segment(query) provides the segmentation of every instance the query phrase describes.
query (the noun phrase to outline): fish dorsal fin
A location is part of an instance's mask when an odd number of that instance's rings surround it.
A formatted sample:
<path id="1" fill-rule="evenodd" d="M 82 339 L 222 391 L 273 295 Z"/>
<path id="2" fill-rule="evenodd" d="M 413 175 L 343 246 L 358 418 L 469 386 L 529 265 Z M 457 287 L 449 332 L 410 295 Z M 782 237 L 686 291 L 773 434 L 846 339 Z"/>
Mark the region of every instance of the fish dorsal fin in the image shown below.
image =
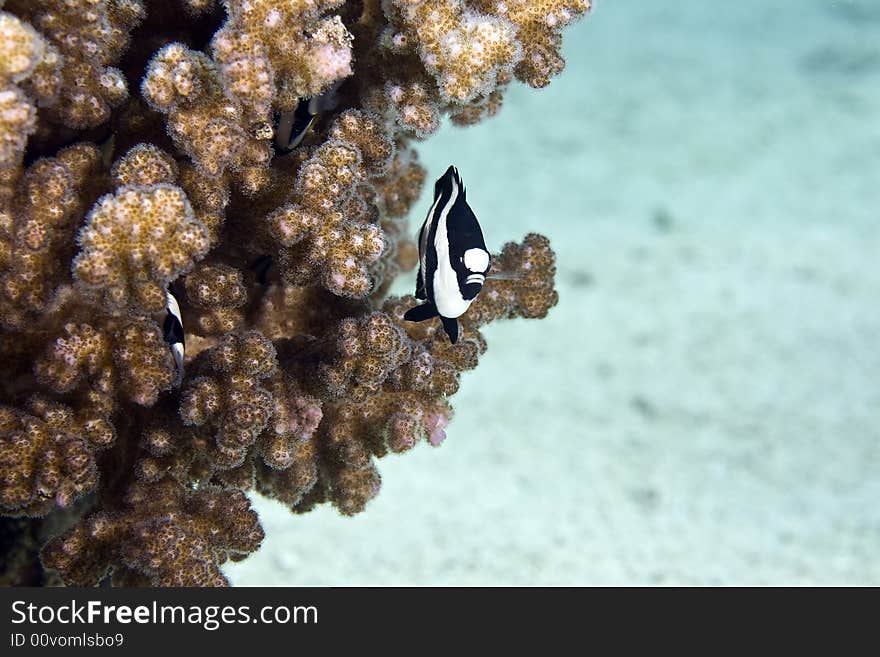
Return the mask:
<path id="1" fill-rule="evenodd" d="M 435 202 L 441 195 L 445 184 L 451 185 L 454 182 L 458 189 L 458 194 L 462 199 L 464 196 L 464 187 L 457 169 L 454 165 L 450 165 L 444 174 L 436 181 L 434 191 L 434 198 Z"/>
<path id="2" fill-rule="evenodd" d="M 460 199 L 463 201 L 465 200 L 466 190 L 457 168 L 453 166 L 454 167 L 450 167 L 453 171 L 453 175 L 456 182 L 458 186 Z"/>
<path id="3" fill-rule="evenodd" d="M 442 194 L 444 181 L 446 177 L 445 175 L 437 179 L 435 183 L 434 190 L 434 200 L 435 202 L 439 199 Z"/>

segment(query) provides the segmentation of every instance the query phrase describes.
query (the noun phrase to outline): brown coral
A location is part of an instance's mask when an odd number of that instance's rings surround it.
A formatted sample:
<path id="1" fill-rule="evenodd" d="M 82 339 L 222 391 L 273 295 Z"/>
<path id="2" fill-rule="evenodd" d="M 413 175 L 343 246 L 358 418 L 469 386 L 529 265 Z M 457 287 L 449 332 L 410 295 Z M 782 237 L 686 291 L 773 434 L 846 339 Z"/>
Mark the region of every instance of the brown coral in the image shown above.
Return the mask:
<path id="1" fill-rule="evenodd" d="M 399 31 L 390 36 L 392 43 L 403 41 L 417 45 L 417 51 L 426 70 L 435 77 L 442 98 L 449 102 L 466 103 L 481 94 L 488 94 L 495 85 L 498 74 L 511 69 L 522 57 L 522 48 L 516 37 L 516 27 L 511 21 L 497 15 L 477 13 L 460 0 L 444 0 L 437 2 L 414 0 L 394 0 L 392 4 L 399 15 Z"/>
<path id="2" fill-rule="evenodd" d="M 493 259 L 493 269 L 509 276 L 510 280 L 491 280 L 469 310 L 467 316 L 468 322 L 478 327 L 495 319 L 520 317 L 531 318 L 543 318 L 558 301 L 558 293 L 554 290 L 555 266 L 555 256 L 546 237 L 533 233 L 526 236 L 521 245 L 513 242 L 506 244 L 500 255 Z"/>
<path id="3" fill-rule="evenodd" d="M 249 449 L 266 426 L 271 416 L 273 405 L 272 395 L 261 384 L 261 380 L 274 373 L 276 368 L 274 346 L 257 331 L 242 334 L 227 334 L 217 345 L 203 354 L 194 368 L 196 372 L 209 372 L 211 376 L 196 376 L 183 394 L 180 409 L 180 416 L 184 424 L 200 426 L 207 425 L 215 429 L 214 446 L 210 459 L 217 467 L 225 469 L 241 465 Z"/>
<path id="4" fill-rule="evenodd" d="M 284 470 L 304 458 L 303 445 L 311 445 L 315 433 L 323 417 L 321 401 L 315 396 L 309 394 L 291 377 L 278 377 L 268 385 L 274 401 L 272 418 L 266 429 L 259 437 L 257 443 L 257 451 L 266 465 L 277 470 Z"/>
<path id="5" fill-rule="evenodd" d="M 86 287 L 100 292 L 105 306 L 112 311 L 124 311 L 130 308 L 140 308 L 153 312 L 160 312 L 165 307 L 165 289 L 167 284 L 186 271 L 208 251 L 209 235 L 204 225 L 197 219 L 183 190 L 166 182 L 148 186 L 134 185 L 121 187 L 115 193 L 102 197 L 95 205 L 78 237 L 81 250 L 73 263 L 74 277 Z"/>
<path id="6" fill-rule="evenodd" d="M 325 288 L 340 296 L 363 297 L 369 292 L 373 283 L 368 275 L 368 267 L 379 258 L 385 246 L 381 230 L 376 224 L 376 190 L 367 184 L 372 178 L 383 174 L 393 153 L 393 147 L 374 120 L 363 113 L 350 111 L 340 116 L 330 129 L 330 138 L 300 167 L 295 186 L 293 200 L 268 215 L 267 220 L 271 234 L 281 247 L 280 262 L 285 280 L 301 286 L 317 278 Z"/>
<path id="7" fill-rule="evenodd" d="M 97 585 L 111 574 L 114 584 L 225 585 L 220 566 L 257 549 L 263 533 L 243 491 L 252 490 L 277 499 L 299 514 L 327 502 L 346 516 L 361 512 L 380 489 L 379 457 L 443 442 L 462 373 L 474 368 L 487 346 L 480 327 L 498 318 L 543 317 L 556 302 L 554 257 L 546 238 L 534 234 L 506 246 L 492 266 L 505 277 L 489 281 L 461 321 L 460 340 L 452 346 L 437 320 L 415 323 L 402 320 L 414 298 L 386 298 L 393 280 L 419 260 L 408 220 L 428 175 L 411 146 L 438 130 L 444 116 L 463 126 L 498 113 L 506 89 L 517 79 L 539 88 L 562 69 L 559 29 L 590 9 L 588 0 L 397 0 L 344 3 L 339 0 L 178 0 L 5 0 L 0 20 L 0 357 L 10 372 L 0 383 L 0 513 L 10 516 L 64 515 L 67 528 L 43 549 L 43 563 L 67 584 Z M 276 118 L 308 101 L 318 111 L 305 138 L 289 152 L 273 151 Z M 186 353 L 179 384 L 170 342 Z M 179 303 L 179 318 L 165 311 L 169 289 Z"/>
<path id="8" fill-rule="evenodd" d="M 91 490 L 97 485 L 97 469 L 93 453 L 111 445 L 115 437 L 113 426 L 103 416 L 84 414 L 79 416 L 69 407 L 39 398 L 30 401 L 27 412 L 8 407 L 0 407 L 0 464 L 3 474 L 0 484 L 0 510 L 9 515 L 43 515 L 57 506 L 67 507 L 78 497 Z"/>
<path id="9" fill-rule="evenodd" d="M 30 77 L 39 62 L 46 47 L 45 42 L 30 25 L 5 12 L 0 12 L 0 170 L 20 164 L 28 136 L 36 130 L 36 108 L 25 92 L 16 85 Z"/>
<path id="10" fill-rule="evenodd" d="M 6 9 L 29 21 L 61 55 L 54 68 L 60 72 L 60 87 L 56 100 L 50 104 L 49 114 L 54 122 L 73 128 L 88 128 L 108 120 L 112 108 L 117 107 L 128 98 L 127 84 L 121 71 L 113 66 L 129 44 L 129 31 L 144 19 L 144 7 L 139 0 L 11 0 L 7 0 Z"/>
<path id="11" fill-rule="evenodd" d="M 346 77 L 352 73 L 351 35 L 338 16 L 324 16 L 327 12 L 341 5 L 341 0 L 319 0 L 312 2 L 297 0 L 253 0 L 246 3 L 232 2 L 228 4 L 229 18 L 212 42 L 214 57 L 221 65 L 225 84 L 236 96 L 250 96 L 246 102 L 259 109 L 253 115 L 262 114 L 269 106 L 274 92 L 276 108 L 282 112 L 294 110 L 300 98 L 318 95 L 336 81 Z"/>
<path id="12" fill-rule="evenodd" d="M 37 361 L 34 370 L 40 380 L 56 393 L 69 393 L 85 381 L 93 393 L 109 400 L 118 395 L 143 406 L 151 406 L 156 402 L 160 393 L 169 389 L 173 383 L 174 367 L 171 354 L 156 324 L 148 320 L 141 319 L 119 323 L 110 321 L 95 325 L 87 323 L 65 325 L 63 334 L 55 339 Z"/>
<path id="13" fill-rule="evenodd" d="M 84 207 L 93 197 L 92 179 L 99 167 L 100 155 L 94 145 L 83 143 L 61 150 L 56 157 L 39 160 L 29 167 L 24 174 L 10 190 L 15 194 L 4 203 L 0 200 L 0 317 L 6 326 L 19 328 L 45 309 L 58 285 L 68 279 L 68 264 L 77 225 Z"/>
<path id="14" fill-rule="evenodd" d="M 523 56 L 514 69 L 517 78 L 536 88 L 543 87 L 550 83 L 550 78 L 560 73 L 565 65 L 560 53 L 561 43 L 561 29 L 592 9 L 590 0 L 509 0 L 504 3 L 508 11 L 500 11 L 500 3 L 493 3 L 499 14 L 508 17 L 517 27 L 517 36 L 523 47 Z M 486 0 L 478 0 L 477 5 L 485 4 L 492 5 Z"/>
<path id="15" fill-rule="evenodd" d="M 68 584 L 87 586 L 100 581 L 112 571 L 114 578 L 129 583 L 143 579 L 155 586 L 213 586 L 225 584 L 226 580 L 218 567 L 229 558 L 254 551 L 262 541 L 263 532 L 243 493 L 214 487 L 203 487 L 196 491 L 187 491 L 170 480 L 153 485 L 135 484 L 126 496 L 122 510 L 116 513 L 99 512 L 88 517 L 75 527 L 52 540 L 43 551 L 44 564 L 60 572 Z"/>
<path id="16" fill-rule="evenodd" d="M 240 270 L 221 264 L 206 263 L 200 265 L 186 277 L 185 283 L 188 301 L 199 311 L 192 328 L 195 332 L 203 335 L 229 333 L 243 323 L 244 317 L 240 309 L 247 301 L 247 290 L 244 283 L 244 275 Z"/>
<path id="17" fill-rule="evenodd" d="M 116 188 L 128 185 L 148 186 L 160 183 L 174 183 L 177 177 L 177 165 L 173 158 L 155 145 L 142 143 L 134 146 L 122 157 L 115 162 L 110 172 L 112 182 Z"/>
<path id="18" fill-rule="evenodd" d="M 562 71 L 565 63 L 560 54 L 561 39 L 560 30 L 590 10 L 590 0 L 505 0 L 498 2 L 491 0 L 429 2 L 425 0 L 393 0 L 383 5 L 388 23 L 375 31 L 369 31 L 370 10 L 365 7 L 360 26 L 365 39 L 374 39 L 378 48 L 356 53 L 379 67 L 388 67 L 387 76 L 372 80 L 362 93 L 364 104 L 395 121 L 400 128 L 422 139 L 436 131 L 441 113 L 448 112 L 455 124 L 469 125 L 496 114 L 501 107 L 504 90 L 514 77 L 534 87 L 546 87 L 552 77 Z"/>
<path id="19" fill-rule="evenodd" d="M 181 43 L 172 43 L 159 50 L 150 63 L 142 83 L 141 92 L 152 108 L 167 115 L 168 131 L 176 146 L 187 154 L 203 175 L 213 178 L 219 177 L 229 168 L 234 169 L 243 191 L 254 194 L 267 184 L 270 151 L 268 139 L 251 131 L 251 123 L 257 119 L 243 112 L 242 105 L 231 95 L 225 94 L 220 72 L 216 63 L 204 54 L 187 48 Z"/>

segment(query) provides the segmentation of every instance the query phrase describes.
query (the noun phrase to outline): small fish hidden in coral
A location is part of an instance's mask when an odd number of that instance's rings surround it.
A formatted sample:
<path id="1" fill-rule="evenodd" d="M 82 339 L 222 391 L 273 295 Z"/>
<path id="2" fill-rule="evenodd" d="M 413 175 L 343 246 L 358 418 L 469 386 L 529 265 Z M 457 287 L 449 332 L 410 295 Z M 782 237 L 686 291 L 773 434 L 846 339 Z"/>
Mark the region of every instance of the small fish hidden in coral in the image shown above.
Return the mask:
<path id="1" fill-rule="evenodd" d="M 456 344 L 459 333 L 458 318 L 467 310 L 482 288 L 491 264 L 479 222 L 466 200 L 466 191 L 456 168 L 451 165 L 435 185 L 434 202 L 420 231 L 418 240 L 420 261 L 415 296 L 427 302 L 406 311 L 404 319 L 417 322 L 439 316 L 452 344 Z"/>
<path id="2" fill-rule="evenodd" d="M 166 310 L 167 314 L 163 324 L 164 339 L 168 344 L 175 361 L 176 370 L 175 387 L 179 386 L 182 381 L 184 372 L 185 338 L 179 305 L 169 286 L 166 292 Z"/>
<path id="3" fill-rule="evenodd" d="M 337 106 L 339 101 L 337 93 L 342 81 L 338 81 L 325 92 L 317 96 L 310 98 L 300 99 L 294 111 L 276 114 L 275 139 L 276 152 L 280 155 L 288 154 L 297 148 L 308 133 L 320 113 L 333 110 Z"/>
<path id="4" fill-rule="evenodd" d="M 268 284 L 268 274 L 273 265 L 273 258 L 269 255 L 261 255 L 255 259 L 248 265 L 248 269 L 254 273 L 257 281 L 260 285 L 265 286 Z"/>
<path id="5" fill-rule="evenodd" d="M 275 131 L 275 141 L 276 151 L 281 155 L 285 155 L 291 152 L 301 143 L 316 119 L 318 112 L 318 98 L 300 100 L 296 108 L 293 112 L 282 113 L 277 116 L 277 127 Z"/>

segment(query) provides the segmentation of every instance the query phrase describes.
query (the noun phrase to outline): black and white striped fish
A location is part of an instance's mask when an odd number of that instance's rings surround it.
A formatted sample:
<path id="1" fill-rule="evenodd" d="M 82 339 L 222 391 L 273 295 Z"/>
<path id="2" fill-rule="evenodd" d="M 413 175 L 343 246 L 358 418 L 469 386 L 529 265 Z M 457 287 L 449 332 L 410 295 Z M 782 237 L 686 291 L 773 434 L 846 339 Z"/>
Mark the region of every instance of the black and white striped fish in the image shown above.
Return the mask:
<path id="1" fill-rule="evenodd" d="M 286 155 L 298 147 L 314 123 L 319 110 L 317 98 L 300 100 L 294 111 L 281 114 L 276 117 L 275 142 L 276 152 L 281 155 Z"/>
<path id="2" fill-rule="evenodd" d="M 299 146 L 314 124 L 319 114 L 335 109 L 339 102 L 337 93 L 342 83 L 340 79 L 324 92 L 311 98 L 300 99 L 296 108 L 292 111 L 276 115 L 274 140 L 276 153 L 280 155 L 285 155 L 291 152 Z"/>
<path id="3" fill-rule="evenodd" d="M 166 292 L 166 315 L 163 327 L 164 339 L 168 344 L 175 361 L 176 370 L 175 387 L 179 386 L 182 381 L 184 372 L 185 340 L 180 309 L 176 298 L 169 288 Z"/>
<path id="4" fill-rule="evenodd" d="M 478 220 L 466 201 L 465 189 L 457 170 L 451 165 L 446 172 L 435 184 L 434 202 L 419 233 L 419 245 L 420 263 L 415 296 L 427 302 L 408 310 L 403 318 L 416 323 L 439 315 L 445 331 L 454 345 L 457 341 L 459 333 L 458 318 L 466 311 L 481 290 L 490 267 L 490 258 Z"/>

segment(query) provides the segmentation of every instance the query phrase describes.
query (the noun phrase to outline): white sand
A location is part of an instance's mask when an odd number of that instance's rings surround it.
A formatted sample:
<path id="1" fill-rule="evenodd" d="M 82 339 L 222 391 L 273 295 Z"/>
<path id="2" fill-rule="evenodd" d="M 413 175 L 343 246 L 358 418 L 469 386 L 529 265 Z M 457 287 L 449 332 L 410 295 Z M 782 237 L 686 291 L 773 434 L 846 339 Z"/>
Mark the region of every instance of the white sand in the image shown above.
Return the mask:
<path id="1" fill-rule="evenodd" d="M 880 272 L 880 9 L 875 1 L 767 0 L 647 2 L 643 0 L 599 0 L 596 12 L 567 33 L 568 70 L 546 90 L 513 89 L 499 118 L 472 129 L 446 129 L 421 148 L 432 178 L 455 162 L 493 249 L 532 230 L 549 234 L 558 252 L 560 304 L 546 321 L 497 324 L 486 329 L 490 347 L 477 370 L 464 376 L 447 442 L 382 460 L 383 490 L 362 515 L 349 519 L 326 507 L 298 518 L 274 502 L 257 501 L 267 536 L 260 553 L 225 570 L 235 584 L 880 584 Z"/>

